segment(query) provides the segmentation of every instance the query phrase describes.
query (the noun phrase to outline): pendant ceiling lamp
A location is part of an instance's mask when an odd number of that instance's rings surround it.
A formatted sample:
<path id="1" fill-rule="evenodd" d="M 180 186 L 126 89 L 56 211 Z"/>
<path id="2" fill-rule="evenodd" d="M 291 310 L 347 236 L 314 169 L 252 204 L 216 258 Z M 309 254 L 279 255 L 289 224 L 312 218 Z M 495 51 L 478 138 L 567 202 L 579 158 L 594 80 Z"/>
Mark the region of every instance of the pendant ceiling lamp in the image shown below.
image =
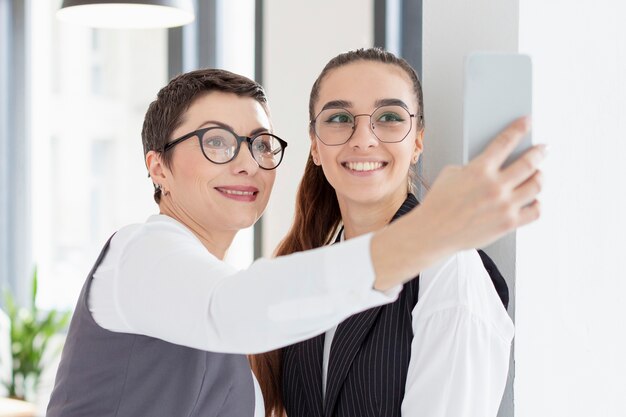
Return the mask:
<path id="1" fill-rule="evenodd" d="M 192 0 L 64 0 L 61 7 L 56 13 L 59 20 L 96 28 L 123 28 L 127 29 L 158 28 L 165 28 L 186 25 L 194 20 L 194 13 Z"/>

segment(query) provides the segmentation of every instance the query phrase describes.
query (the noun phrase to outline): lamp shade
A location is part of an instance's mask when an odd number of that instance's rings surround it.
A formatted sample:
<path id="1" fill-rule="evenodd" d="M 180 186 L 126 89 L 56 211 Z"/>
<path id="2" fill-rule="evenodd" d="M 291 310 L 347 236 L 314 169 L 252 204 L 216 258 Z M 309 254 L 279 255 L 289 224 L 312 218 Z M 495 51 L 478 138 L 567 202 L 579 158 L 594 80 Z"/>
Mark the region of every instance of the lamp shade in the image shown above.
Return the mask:
<path id="1" fill-rule="evenodd" d="M 192 0 L 64 0 L 56 15 L 59 20 L 96 28 L 117 28 L 124 29 L 135 28 L 139 29 L 146 28 L 165 28 L 186 25 L 194 20 L 194 13 Z"/>

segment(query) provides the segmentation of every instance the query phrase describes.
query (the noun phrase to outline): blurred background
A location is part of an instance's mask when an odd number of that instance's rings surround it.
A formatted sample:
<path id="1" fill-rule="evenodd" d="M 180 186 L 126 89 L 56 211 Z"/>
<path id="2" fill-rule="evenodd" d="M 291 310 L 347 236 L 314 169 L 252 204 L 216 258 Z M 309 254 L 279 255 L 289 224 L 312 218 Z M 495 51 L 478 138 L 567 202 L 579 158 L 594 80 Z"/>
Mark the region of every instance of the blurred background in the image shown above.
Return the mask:
<path id="1" fill-rule="evenodd" d="M 290 143 L 266 213 L 255 227 L 240 233 L 229 253 L 229 262 L 244 268 L 259 256 L 269 256 L 291 223 L 296 189 L 308 154 L 308 96 L 311 86 L 327 60 L 344 50 L 378 45 L 406 58 L 419 72 L 424 86 L 426 131 L 425 150 L 419 169 L 430 183 L 445 164 L 462 163 L 462 87 L 464 57 L 471 51 L 527 52 L 534 60 L 533 140 L 550 145 L 541 221 L 488 247 L 509 282 L 513 300 L 508 312 L 515 318 L 517 330 L 509 382 L 499 416 L 626 416 L 626 282 L 626 273 L 621 263 L 626 247 L 626 37 L 626 3 L 619 0 L 574 1 L 508 0 L 192 0 L 196 20 L 181 27 L 144 29 L 97 29 L 61 21 L 56 16 L 62 0 L 0 0 L 0 280 L 3 311 L 12 303 L 42 317 L 55 310 L 61 330 L 63 312 L 71 312 L 87 274 L 106 239 L 123 224 L 142 222 L 157 210 L 143 160 L 140 132 L 145 111 L 160 89 L 176 74 L 202 67 L 222 67 L 260 81 L 267 89 L 275 131 Z M 41 379 L 26 395 L 43 416 L 53 382 L 63 330 L 51 340 L 42 360 Z M 0 366 L 2 381 L 11 380 L 11 337 L 7 329 L 13 318 L 0 317 Z M 33 306 L 33 269 L 37 266 L 37 295 Z"/>

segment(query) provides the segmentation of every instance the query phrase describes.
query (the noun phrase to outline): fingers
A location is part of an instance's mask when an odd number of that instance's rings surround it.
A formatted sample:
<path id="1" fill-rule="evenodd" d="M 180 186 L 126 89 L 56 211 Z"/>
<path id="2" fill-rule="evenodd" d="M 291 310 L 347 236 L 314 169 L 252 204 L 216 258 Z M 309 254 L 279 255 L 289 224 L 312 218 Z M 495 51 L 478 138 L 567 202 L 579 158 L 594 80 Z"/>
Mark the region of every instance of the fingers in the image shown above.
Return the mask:
<path id="1" fill-rule="evenodd" d="M 535 201 L 537 196 L 541 191 L 543 183 L 543 176 L 541 171 L 536 171 L 532 176 L 525 181 L 513 191 L 511 198 L 511 203 L 513 206 L 522 208 Z"/>
<path id="2" fill-rule="evenodd" d="M 541 208 L 539 200 L 535 200 L 527 205 L 521 208 L 518 219 L 518 227 L 520 227 L 531 223 L 539 218 L 541 213 Z"/>
<path id="3" fill-rule="evenodd" d="M 529 179 L 533 175 L 537 172 L 539 166 L 545 157 L 546 151 L 546 145 L 536 145 L 527 151 L 515 161 L 501 172 L 502 180 L 506 183 L 514 187 L 518 186 Z"/>
<path id="4" fill-rule="evenodd" d="M 521 140 L 530 130 L 530 117 L 522 117 L 517 119 L 498 135 L 480 155 L 473 160 L 480 164 L 484 164 L 489 167 L 499 169 Z"/>

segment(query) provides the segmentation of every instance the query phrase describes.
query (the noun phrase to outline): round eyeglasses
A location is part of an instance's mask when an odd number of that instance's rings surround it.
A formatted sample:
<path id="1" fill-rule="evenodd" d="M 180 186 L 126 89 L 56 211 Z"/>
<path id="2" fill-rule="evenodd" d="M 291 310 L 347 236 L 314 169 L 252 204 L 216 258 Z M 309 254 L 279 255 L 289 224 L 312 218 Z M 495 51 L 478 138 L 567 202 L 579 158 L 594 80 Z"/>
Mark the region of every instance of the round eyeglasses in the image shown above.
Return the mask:
<path id="1" fill-rule="evenodd" d="M 332 108 L 324 109 L 310 122 L 318 139 L 327 145 L 332 146 L 345 144 L 350 140 L 356 128 L 356 118 L 362 116 L 368 116 L 370 120 L 369 124 L 373 133 L 379 141 L 388 143 L 401 142 L 407 137 L 412 127 L 412 119 L 417 116 L 411 113 L 404 107 L 397 105 L 387 105 L 376 108 L 371 114 L 358 114 L 354 115 L 345 108 Z"/>
<path id="2" fill-rule="evenodd" d="M 163 152 L 165 152 L 183 141 L 192 137 L 197 137 L 203 154 L 207 160 L 216 164 L 224 164 L 233 160 L 238 154 L 242 143 L 246 142 L 253 158 L 262 169 L 269 170 L 273 170 L 281 163 L 287 143 L 275 135 L 265 132 L 259 133 L 251 137 L 243 136 L 239 136 L 229 129 L 222 127 L 213 126 L 196 130 L 170 142 L 163 148 Z"/>

